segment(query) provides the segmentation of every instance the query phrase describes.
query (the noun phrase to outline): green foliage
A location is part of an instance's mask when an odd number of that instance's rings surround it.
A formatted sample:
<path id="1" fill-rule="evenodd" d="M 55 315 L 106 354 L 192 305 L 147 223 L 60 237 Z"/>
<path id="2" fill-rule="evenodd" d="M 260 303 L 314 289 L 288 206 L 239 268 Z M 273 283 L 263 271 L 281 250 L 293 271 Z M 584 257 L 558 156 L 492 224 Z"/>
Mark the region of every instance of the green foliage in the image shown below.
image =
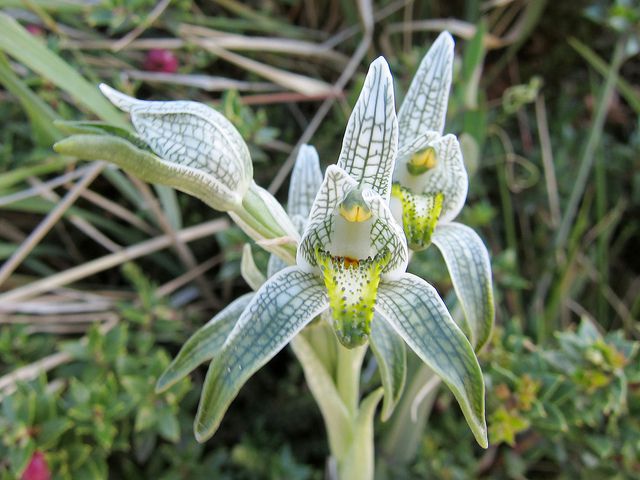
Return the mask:
<path id="1" fill-rule="evenodd" d="M 462 479 L 480 476 L 493 479 L 512 478 L 613 478 L 617 479 L 634 478 L 640 467 L 640 365 L 638 361 L 639 343 L 626 340 L 619 330 L 602 336 L 589 320 L 584 319 L 576 330 L 558 333 L 556 346 L 548 348 L 536 346 L 515 327 L 495 332 L 490 349 L 484 356 L 487 386 L 489 436 L 491 448 L 484 458 L 475 456 L 470 439 L 457 416 L 451 413 L 449 396 L 440 397 L 436 405 L 433 423 L 424 438 L 418 460 L 411 468 L 412 474 L 438 478 Z M 453 451 L 446 446 L 457 445 Z"/>
<path id="2" fill-rule="evenodd" d="M 72 361 L 30 382 L 18 383 L 14 392 L 3 398 L 0 424 L 0 480 L 19 478 L 35 451 L 44 452 L 46 461 L 55 479 L 107 478 L 112 475 L 122 478 L 200 479 L 217 478 L 312 478 L 313 469 L 295 462 L 288 445 L 272 451 L 253 437 L 248 437 L 229 452 L 222 447 L 211 453 L 196 443 L 192 436 L 191 425 L 197 399 L 190 381 L 186 378 L 160 394 L 155 393 L 155 381 L 169 364 L 170 356 L 160 342 L 183 338 L 183 319 L 156 294 L 155 287 L 134 264 L 126 264 L 122 272 L 135 288 L 137 295 L 135 302 L 121 304 L 119 310 L 121 320 L 110 329 L 93 325 L 83 340 L 68 341 L 62 345 L 62 351 L 71 355 Z M 23 326 L 4 325 L 0 330 L 0 364 L 17 366 L 42 357 L 43 353 L 52 352 L 55 345 L 53 336 L 30 335 Z"/>

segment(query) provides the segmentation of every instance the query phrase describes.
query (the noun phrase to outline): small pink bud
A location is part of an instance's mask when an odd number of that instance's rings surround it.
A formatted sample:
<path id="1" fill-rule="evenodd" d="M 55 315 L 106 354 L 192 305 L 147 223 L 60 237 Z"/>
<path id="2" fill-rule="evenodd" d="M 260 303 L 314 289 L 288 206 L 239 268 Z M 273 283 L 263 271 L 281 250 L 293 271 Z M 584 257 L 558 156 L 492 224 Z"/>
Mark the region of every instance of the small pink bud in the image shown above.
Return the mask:
<path id="1" fill-rule="evenodd" d="M 43 28 L 38 25 L 33 24 L 29 24 L 25 26 L 25 28 L 31 35 L 36 36 L 43 36 L 45 32 Z"/>
<path id="2" fill-rule="evenodd" d="M 175 73 L 178 69 L 178 60 L 174 53 L 166 49 L 150 49 L 147 53 L 143 66 L 144 70 L 167 73 Z"/>
<path id="3" fill-rule="evenodd" d="M 51 480 L 51 474 L 47 463 L 43 453 L 37 450 L 32 456 L 27 467 L 21 476 L 21 480 Z"/>

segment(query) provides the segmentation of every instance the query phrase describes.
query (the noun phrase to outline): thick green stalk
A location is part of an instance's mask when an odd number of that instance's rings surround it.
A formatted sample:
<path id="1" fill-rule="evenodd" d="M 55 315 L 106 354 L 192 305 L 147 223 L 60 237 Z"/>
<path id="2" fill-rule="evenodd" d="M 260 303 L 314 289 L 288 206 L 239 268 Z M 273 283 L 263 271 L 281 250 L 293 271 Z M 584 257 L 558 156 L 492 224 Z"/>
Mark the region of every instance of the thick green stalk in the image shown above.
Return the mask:
<path id="1" fill-rule="evenodd" d="M 338 346 L 337 357 L 336 382 L 339 393 L 351 416 L 355 416 L 358 407 L 360 391 L 359 387 L 360 381 L 360 376 L 362 364 L 367 347 L 365 346 L 349 349 L 340 345 Z"/>

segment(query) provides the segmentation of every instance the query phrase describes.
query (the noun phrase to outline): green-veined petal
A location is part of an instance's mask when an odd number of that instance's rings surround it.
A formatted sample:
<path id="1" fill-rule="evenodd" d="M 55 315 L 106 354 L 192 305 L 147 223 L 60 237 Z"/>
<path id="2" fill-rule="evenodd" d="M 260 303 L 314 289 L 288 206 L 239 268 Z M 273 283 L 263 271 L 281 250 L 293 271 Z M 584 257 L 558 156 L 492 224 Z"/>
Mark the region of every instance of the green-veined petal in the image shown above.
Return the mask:
<path id="1" fill-rule="evenodd" d="M 232 191 L 214 177 L 206 173 L 174 163 L 166 161 L 146 150 L 141 149 L 125 139 L 113 135 L 95 134 L 77 134 L 66 138 L 54 144 L 54 150 L 59 153 L 72 156 L 86 160 L 104 160 L 115 164 L 125 170 L 148 182 L 170 186 L 198 198 L 214 209 L 224 211 L 237 207 L 241 199 L 237 193 Z"/>
<path id="2" fill-rule="evenodd" d="M 385 422 L 392 413 L 403 392 L 406 380 L 407 364 L 406 351 L 404 342 L 379 314 L 376 314 L 371 325 L 370 344 L 378 365 L 384 390 L 384 397 L 381 418 Z"/>
<path id="3" fill-rule="evenodd" d="M 361 188 L 371 188 L 387 200 L 390 194 L 391 176 L 397 152 L 398 128 L 394 102 L 393 81 L 387 62 L 380 56 L 371 64 L 362 90 L 349 120 L 343 141 L 342 148 L 337 165 L 343 169 L 358 182 Z"/>
<path id="4" fill-rule="evenodd" d="M 434 131 L 441 135 L 444 129 L 449 93 L 451 85 L 454 55 L 454 42 L 449 32 L 442 32 L 431 47 L 421 62 L 402 104 L 398 114 L 398 119 L 400 134 L 399 142 L 401 147 L 405 145 L 413 139 L 427 131 Z"/>
<path id="5" fill-rule="evenodd" d="M 357 187 L 357 182 L 342 169 L 334 165 L 330 165 L 325 172 L 325 177 L 312 206 L 309 220 L 298 249 L 297 258 L 298 265 L 312 269 L 317 266 L 315 255 L 315 246 L 319 246 L 328 251 L 334 234 L 334 223 L 333 216 L 339 203 L 343 200 L 347 193 Z"/>
<path id="6" fill-rule="evenodd" d="M 419 357 L 442 378 L 451 390 L 458 401 L 470 427 L 480 445 L 486 448 L 488 444 L 485 414 L 483 376 L 471 344 L 453 320 L 435 289 L 425 281 L 414 275 L 406 273 L 399 280 L 391 282 L 381 282 L 378 294 L 376 309 Z"/>
<path id="7" fill-rule="evenodd" d="M 138 133 L 155 153 L 165 161 L 180 166 L 195 175 L 211 177 L 231 191 L 240 201 L 248 187 L 253 175 L 253 169 L 248 147 L 237 130 L 222 114 L 201 103 L 186 101 L 143 101 L 130 97 L 102 84 L 100 88 L 105 96 L 121 109 L 130 113 L 133 125 Z"/>
<path id="8" fill-rule="evenodd" d="M 389 280 L 394 278 L 405 272 L 409 260 L 407 244 L 402 228 L 395 220 L 388 205 L 388 202 L 372 190 L 366 190 L 362 192 L 363 200 L 370 210 L 374 220 L 371 227 L 371 231 L 372 255 L 376 255 L 381 252 L 389 251 L 391 256 L 383 271 L 383 278 Z"/>
<path id="9" fill-rule="evenodd" d="M 202 442 L 212 436 L 217 429 L 227 408 L 245 382 L 260 368 L 272 358 L 308 323 L 329 306 L 323 282 L 315 275 L 303 272 L 296 267 L 290 267 L 277 274 L 263 285 L 253 298 L 239 319 L 220 352 L 211 363 L 204 384 L 194 425 L 195 434 L 198 441 Z"/>
<path id="10" fill-rule="evenodd" d="M 457 295 L 465 315 L 466 321 L 472 334 L 472 343 L 478 352 L 489 338 L 493 327 L 494 317 L 494 308 L 490 261 L 488 252 L 482 240 L 470 227 L 457 223 L 438 225 L 433 236 L 433 242 L 441 252 L 445 260 Z"/>
<path id="11" fill-rule="evenodd" d="M 166 390 L 186 376 L 198 366 L 214 357 L 222 347 L 228 335 L 233 328 L 236 322 L 250 301 L 254 294 L 250 293 L 240 297 L 230 304 L 217 314 L 208 322 L 194 333 L 181 348 L 178 354 L 162 374 L 156 384 L 156 391 L 161 392 Z"/>
<path id="12" fill-rule="evenodd" d="M 450 222 L 456 217 L 464 205 L 468 189 L 468 175 L 465 167 L 459 142 L 454 135 L 449 134 L 442 137 L 434 136 L 431 132 L 427 132 L 411 143 L 408 147 L 404 147 L 398 155 L 398 161 L 393 179 L 414 193 L 438 194 L 442 193 L 444 197 L 439 222 Z M 435 165 L 423 173 L 416 175 L 409 173 L 406 167 L 408 159 L 416 152 L 430 147 L 435 150 Z"/>
<path id="13" fill-rule="evenodd" d="M 315 198 L 323 181 L 323 178 L 316 149 L 310 145 L 302 145 L 299 150 L 291 177 L 289 189 L 287 211 L 291 217 L 298 215 L 306 219 L 309 215 Z"/>

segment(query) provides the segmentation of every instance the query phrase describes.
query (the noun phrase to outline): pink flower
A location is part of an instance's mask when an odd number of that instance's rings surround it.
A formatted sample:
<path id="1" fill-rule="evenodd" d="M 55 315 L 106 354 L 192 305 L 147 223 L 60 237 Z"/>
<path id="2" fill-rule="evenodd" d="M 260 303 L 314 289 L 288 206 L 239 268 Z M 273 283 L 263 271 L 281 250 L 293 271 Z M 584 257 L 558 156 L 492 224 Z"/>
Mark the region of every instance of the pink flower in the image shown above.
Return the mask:
<path id="1" fill-rule="evenodd" d="M 27 467 L 21 476 L 21 480 L 51 480 L 51 473 L 43 453 L 37 450 L 32 456 Z"/>
<path id="2" fill-rule="evenodd" d="M 178 69 L 178 60 L 174 53 L 166 49 L 150 49 L 147 53 L 143 66 L 144 70 L 150 71 L 168 73 L 175 73 Z"/>

